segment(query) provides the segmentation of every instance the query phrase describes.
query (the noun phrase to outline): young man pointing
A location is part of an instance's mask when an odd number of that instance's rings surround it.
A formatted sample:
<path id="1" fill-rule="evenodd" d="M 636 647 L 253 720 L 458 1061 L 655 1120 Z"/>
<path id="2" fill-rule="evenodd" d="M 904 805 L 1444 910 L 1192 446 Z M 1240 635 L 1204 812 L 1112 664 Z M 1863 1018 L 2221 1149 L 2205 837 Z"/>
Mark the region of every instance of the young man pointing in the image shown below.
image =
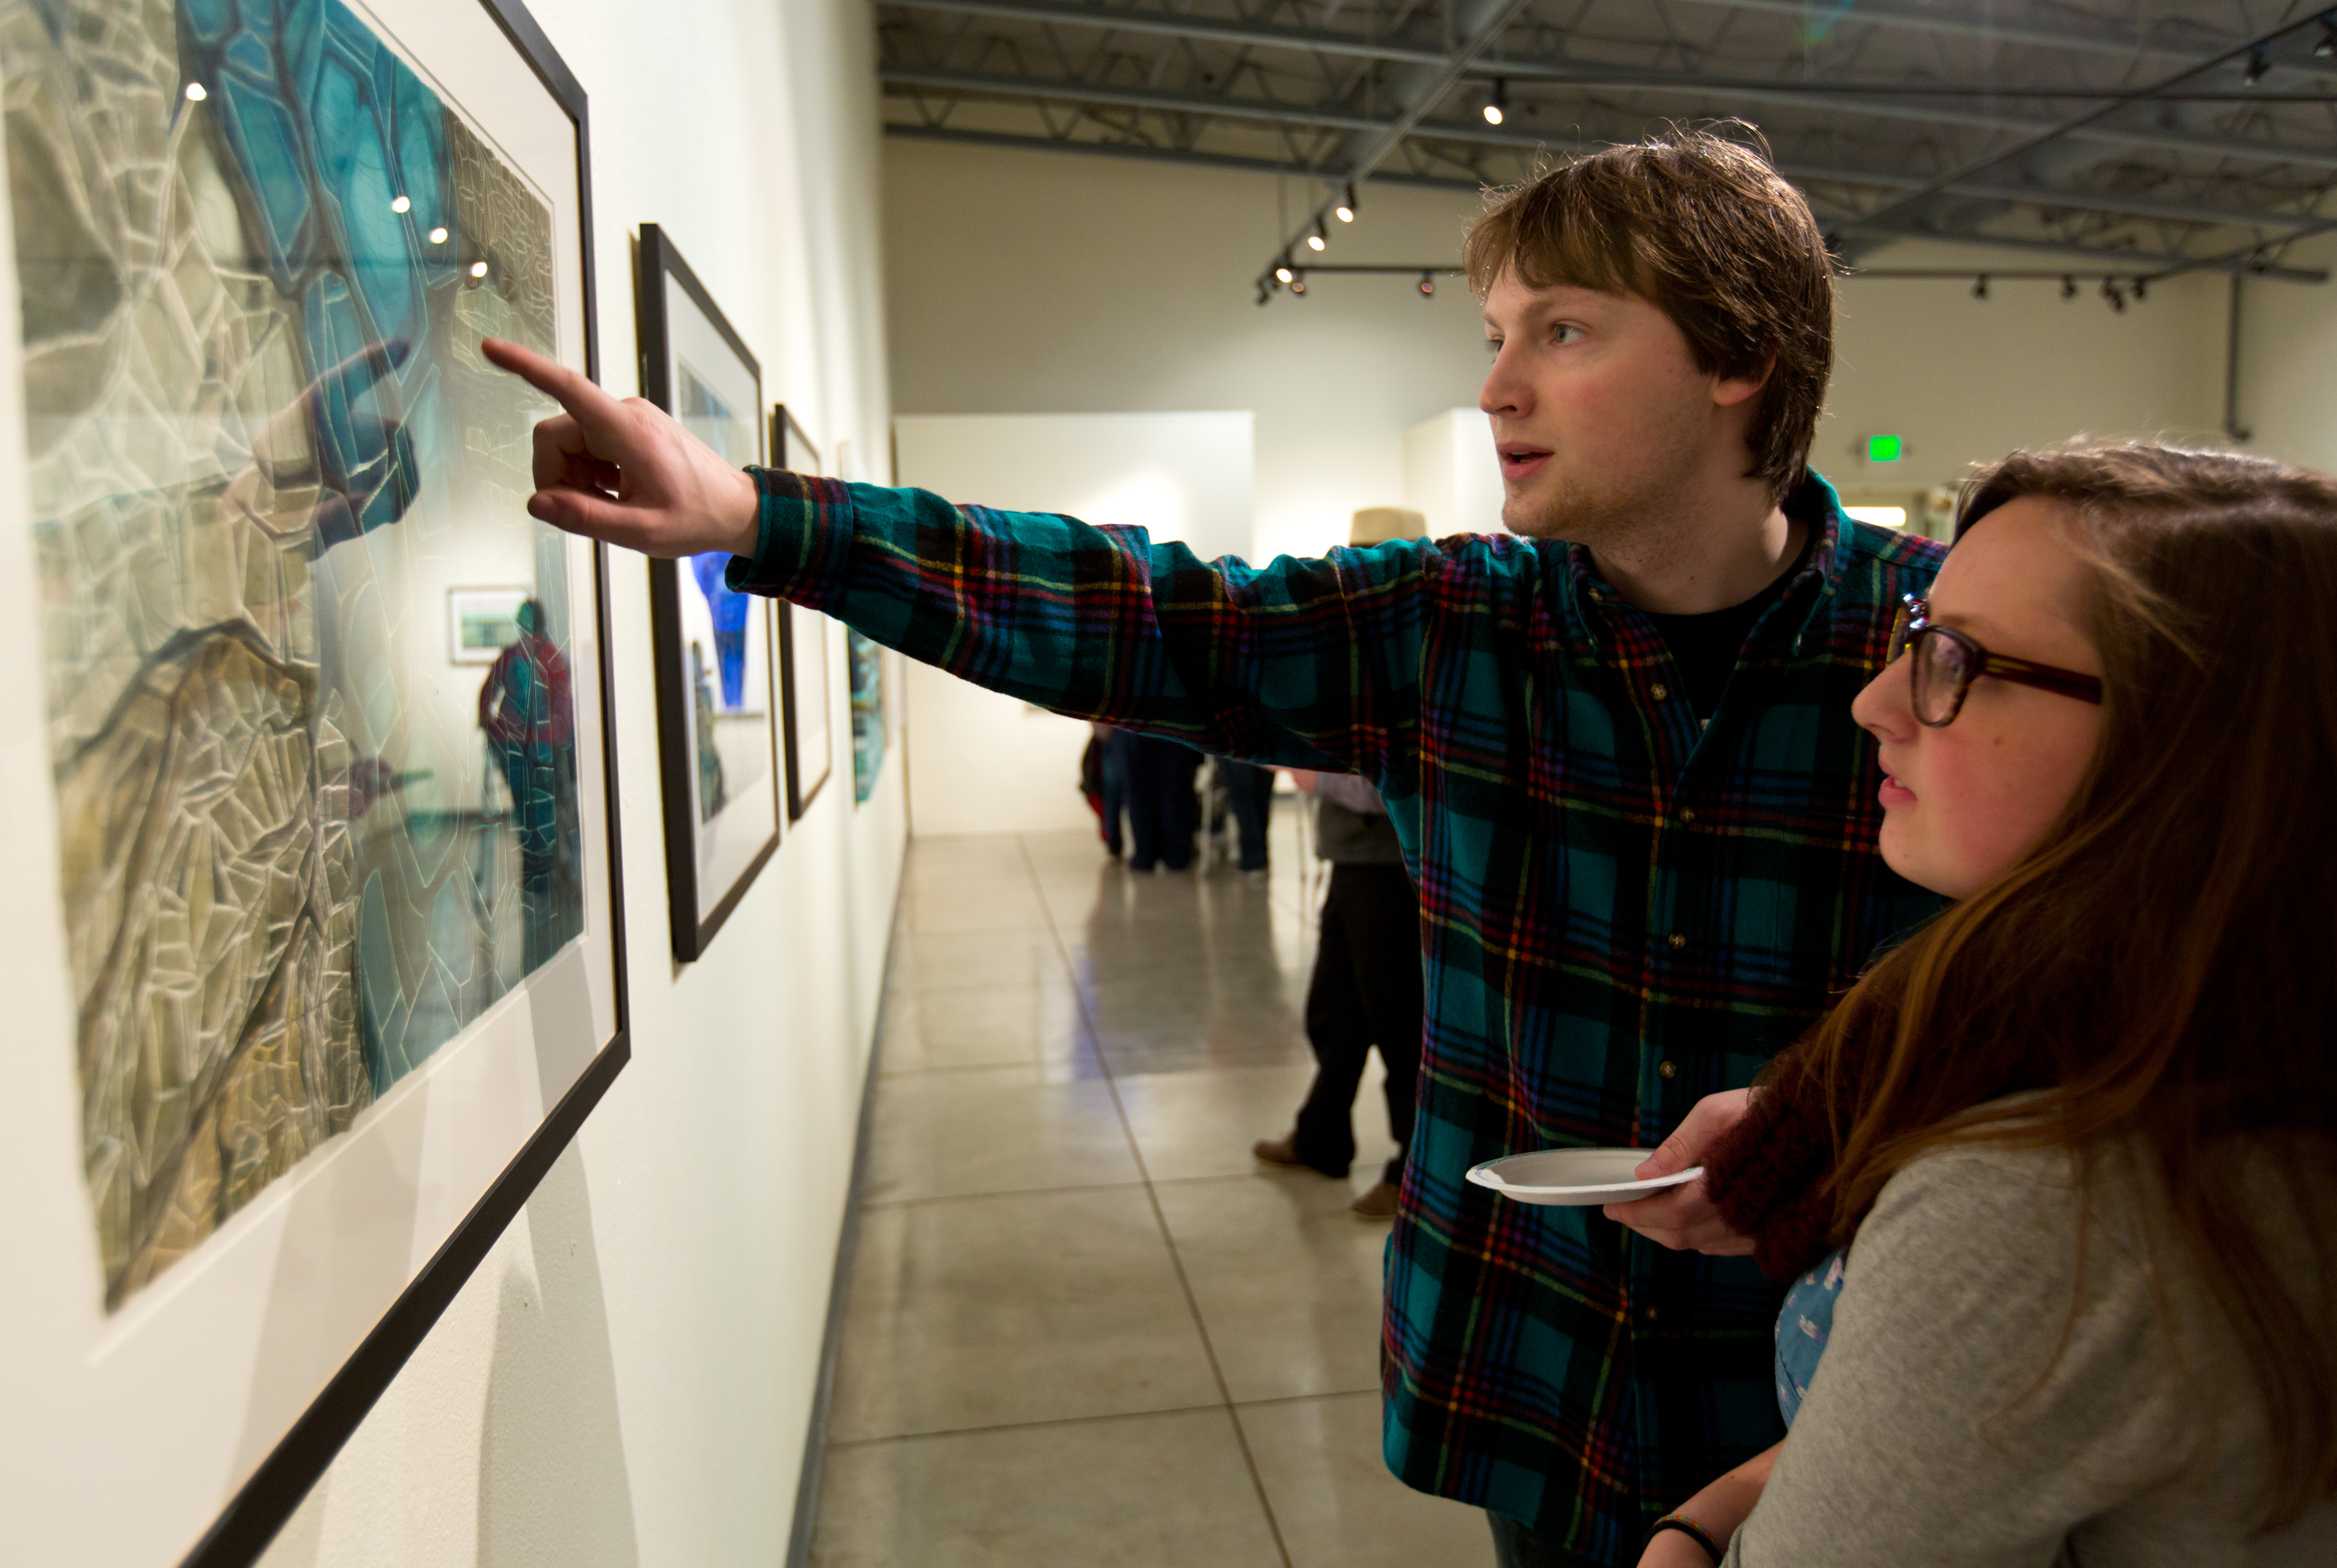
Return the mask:
<path id="1" fill-rule="evenodd" d="M 1417 1121 L 1387 1262 L 1384 1363 L 1385 1460 L 1413 1486 L 1489 1509 L 1505 1563 L 1632 1563 L 1654 1518 L 1780 1435 L 1770 1372 L 1774 1290 L 1731 1250 L 1698 1183 L 1615 1213 L 1522 1206 L 1463 1180 L 1476 1163 L 1552 1145 L 1657 1145 L 1675 1169 L 1728 1119 L 1738 1090 L 1852 979 L 1878 944 L 1934 907 L 1878 858 L 1878 770 L 1850 702 L 1881 665 L 1899 597 L 1928 588 L 1938 547 L 1849 521 L 1805 463 L 1830 365 L 1832 271 L 1804 202 L 1751 151 L 1692 132 L 1582 159 L 1504 196 L 1474 227 L 1466 251 L 1494 355 L 1481 397 L 1501 456 L 1510 536 L 1394 543 L 1256 568 L 1059 517 L 955 507 L 934 495 L 726 466 L 662 414 L 512 346 L 490 351 L 568 407 L 537 430 L 538 518 L 659 556 L 728 550 L 734 586 L 807 603 L 905 653 L 1043 706 L 1261 763 L 1360 774 L 1380 790 L 1420 887 L 1425 1013 Z"/>

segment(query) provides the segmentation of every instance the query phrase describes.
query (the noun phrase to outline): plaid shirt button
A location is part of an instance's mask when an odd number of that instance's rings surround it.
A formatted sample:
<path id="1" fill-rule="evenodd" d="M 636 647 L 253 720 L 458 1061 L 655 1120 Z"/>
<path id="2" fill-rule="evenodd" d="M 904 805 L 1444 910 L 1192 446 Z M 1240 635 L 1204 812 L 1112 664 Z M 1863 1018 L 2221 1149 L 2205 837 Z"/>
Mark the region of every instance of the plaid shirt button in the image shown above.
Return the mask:
<path id="1" fill-rule="evenodd" d="M 1667 1080 L 1676 1078 L 1677 1072 L 1677 1065 L 1673 1061 L 1667 1059 L 1659 1063 L 1657 1070 L 1660 1076 Z"/>
<path id="2" fill-rule="evenodd" d="M 1697 820 L 1697 814 L 1693 807 L 1684 807 L 1679 813 L 1681 823 L 1691 824 Z"/>
<path id="3" fill-rule="evenodd" d="M 1672 932 L 1667 939 L 1669 946 L 1675 950 L 1683 950 L 1687 944 L 1687 939 L 1684 933 L 1678 932 Z"/>
<path id="4" fill-rule="evenodd" d="M 1669 695 L 1668 687 L 1662 682 L 1652 684 L 1649 689 L 1651 697 L 1658 702 L 1667 700 Z"/>

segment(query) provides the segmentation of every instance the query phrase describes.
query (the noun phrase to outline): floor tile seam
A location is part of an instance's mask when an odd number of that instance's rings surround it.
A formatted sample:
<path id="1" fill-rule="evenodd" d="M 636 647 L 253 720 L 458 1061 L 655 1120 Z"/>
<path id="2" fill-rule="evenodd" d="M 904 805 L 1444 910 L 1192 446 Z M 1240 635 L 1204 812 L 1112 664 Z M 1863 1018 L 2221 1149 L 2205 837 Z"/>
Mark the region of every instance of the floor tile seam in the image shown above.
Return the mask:
<path id="1" fill-rule="evenodd" d="M 1043 1074 L 1058 1064 L 1067 1062 L 1069 1058 L 1056 1058 L 1051 1061 L 1033 1060 L 945 1064 L 924 1066 L 906 1066 L 878 1074 L 880 1079 L 904 1079 L 939 1076 L 958 1076 L 982 1073 L 1001 1074 L 1008 1073 Z M 1072 1078 L 1028 1085 L 1032 1087 L 1067 1087 L 1097 1080 Z"/>
<path id="2" fill-rule="evenodd" d="M 1361 1388 L 1344 1390 L 1328 1390 L 1307 1393 L 1248 1398 L 1237 1401 L 1234 1407 L 1236 1411 L 1380 1396 L 1384 1392 L 1378 1385 Z"/>
<path id="3" fill-rule="evenodd" d="M 1096 1054 L 1101 1073 L 1143 1182 L 1144 1192 L 1198 1337 L 1228 1421 L 1283 1568 L 1294 1566 L 1260 1469 L 1233 1403 L 1230 1388 L 1180 1253 L 1163 1211 L 1110 1065 L 1100 1048 Z M 1051 929 L 1066 969 L 1070 968 L 1069 951 L 1050 909 Z M 1018 834 L 1025 863 L 1035 883 L 1039 874 L 1026 838 Z M 1080 1012 L 1092 1032 L 1095 1020 L 1086 994 L 1076 987 Z"/>
<path id="4" fill-rule="evenodd" d="M 868 1199 L 863 1202 L 863 1211 L 905 1209 L 934 1204 L 972 1203 L 995 1199 L 1018 1198 L 1141 1187 L 1141 1178 L 1125 1178 L 1118 1180 L 954 1193 L 929 1193 L 913 1197 Z"/>
<path id="5" fill-rule="evenodd" d="M 929 1076 L 950 1076 L 1009 1069 L 1044 1071 L 1060 1065 L 1067 1065 L 1072 1058 L 1060 1057 L 1041 1061 L 1013 1061 L 942 1064 L 921 1066 L 905 1066 L 879 1072 L 878 1078 L 883 1081 Z M 1035 1086 L 1066 1086 L 1072 1084 L 1097 1081 L 1092 1079 L 1074 1077 Z"/>
<path id="6" fill-rule="evenodd" d="M 830 1448 L 863 1448 L 992 1434 L 1022 1432 L 1120 1421 L 1136 1421 L 1159 1417 L 1220 1413 L 1229 1407 L 1219 1402 L 1207 1403 L 1004 1422 L 926 1431 L 894 1433 L 877 1437 L 828 1439 Z"/>
<path id="7" fill-rule="evenodd" d="M 1262 1162 L 1250 1171 L 1149 1178 L 1155 1185 L 1189 1185 L 1212 1183 L 1245 1182 L 1264 1179 L 1277 1179 L 1276 1168 L 1265 1165 Z M 1324 1177 L 1320 1179 L 1327 1183 L 1345 1179 Z"/>

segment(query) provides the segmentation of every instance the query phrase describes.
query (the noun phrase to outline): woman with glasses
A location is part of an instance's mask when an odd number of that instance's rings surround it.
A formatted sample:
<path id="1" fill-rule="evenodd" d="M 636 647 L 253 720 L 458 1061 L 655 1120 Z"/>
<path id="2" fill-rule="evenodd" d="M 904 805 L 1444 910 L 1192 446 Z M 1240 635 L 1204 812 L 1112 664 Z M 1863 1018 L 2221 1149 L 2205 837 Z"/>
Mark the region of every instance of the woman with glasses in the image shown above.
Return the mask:
<path id="1" fill-rule="evenodd" d="M 2337 907 L 2328 885 L 2337 868 L 2337 481 L 2259 459 L 2130 443 L 2014 454 L 1968 486 L 1955 544 L 1928 599 L 1909 603 L 1887 665 L 1853 709 L 1880 745 L 1882 856 L 1900 873 L 1957 901 L 1873 967 L 1809 1036 L 1773 1064 L 1704 1178 L 1734 1237 L 1704 1239 L 1705 1251 L 1747 1251 L 1790 1290 L 1777 1325 L 1777 1392 L 1788 1440 L 1686 1503 L 1649 1536 L 1643 1565 L 1825 1566 L 2337 1563 Z"/>

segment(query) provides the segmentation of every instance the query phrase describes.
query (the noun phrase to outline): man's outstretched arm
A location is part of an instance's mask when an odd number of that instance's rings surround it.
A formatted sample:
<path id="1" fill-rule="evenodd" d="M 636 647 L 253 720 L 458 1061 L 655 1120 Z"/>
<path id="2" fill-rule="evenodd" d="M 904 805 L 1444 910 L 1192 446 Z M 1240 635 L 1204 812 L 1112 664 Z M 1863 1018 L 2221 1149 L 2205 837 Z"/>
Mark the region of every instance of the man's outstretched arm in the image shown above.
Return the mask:
<path id="1" fill-rule="evenodd" d="M 1332 761 L 1409 791 L 1421 635 L 1416 579 L 1436 554 L 1427 545 L 1339 553 L 1337 562 L 1282 560 L 1262 570 L 1204 564 L 1180 545 L 1152 545 L 1139 530 L 1092 528 L 1064 517 L 954 507 L 927 493 L 732 468 L 650 404 L 616 400 L 576 373 L 510 345 L 489 342 L 487 355 L 560 401 L 567 411 L 537 427 L 534 515 L 559 527 L 661 556 L 729 551 L 732 584 L 825 609 L 879 641 L 971 680 L 1054 710 L 1170 736 L 1225 755 L 1319 767 Z"/>

